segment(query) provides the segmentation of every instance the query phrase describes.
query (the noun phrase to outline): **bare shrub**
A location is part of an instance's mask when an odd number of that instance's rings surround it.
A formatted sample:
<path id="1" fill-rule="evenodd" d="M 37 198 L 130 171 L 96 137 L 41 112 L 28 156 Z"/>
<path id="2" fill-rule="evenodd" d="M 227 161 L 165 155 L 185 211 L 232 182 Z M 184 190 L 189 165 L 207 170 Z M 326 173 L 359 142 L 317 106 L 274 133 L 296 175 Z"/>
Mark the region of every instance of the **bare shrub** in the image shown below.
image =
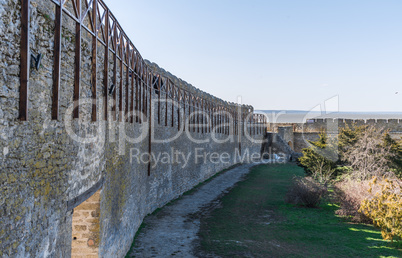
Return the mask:
<path id="1" fill-rule="evenodd" d="M 383 176 L 390 172 L 389 163 L 389 158 L 394 154 L 392 154 L 389 146 L 383 146 L 383 130 L 373 127 L 375 126 L 370 126 L 365 128 L 365 129 L 358 139 L 355 144 L 348 148 L 343 154 L 343 158 L 353 169 L 352 175 L 353 179 L 362 180 L 370 179 L 374 176 Z"/>
<path id="2" fill-rule="evenodd" d="M 361 212 L 359 212 L 360 206 L 363 200 L 371 197 L 369 190 L 370 189 L 369 180 L 359 181 L 348 179 L 342 181 L 335 184 L 335 190 L 338 200 L 340 204 L 340 209 L 336 211 L 336 214 L 341 216 L 350 217 L 351 221 L 362 223 L 371 223 L 371 220 Z"/>
<path id="3" fill-rule="evenodd" d="M 316 182 L 313 178 L 309 177 L 294 177 L 292 180 L 292 184 L 290 189 L 286 196 L 286 202 L 289 203 L 313 208 L 318 207 L 324 194 L 326 193 L 327 189 L 322 185 Z"/>
<path id="4" fill-rule="evenodd" d="M 377 195 L 383 192 L 381 184 L 373 184 L 372 179 L 368 180 L 354 180 L 349 177 L 344 179 L 341 181 L 336 183 L 334 189 L 336 194 L 337 200 L 340 204 L 340 209 L 336 211 L 337 215 L 349 217 L 354 222 L 365 223 L 370 224 L 374 221 L 367 216 L 366 216 L 361 208 L 361 204 L 362 204 L 364 200 L 371 200 Z M 397 182 L 402 186 L 402 182 L 392 173 L 387 175 L 386 179 Z"/>

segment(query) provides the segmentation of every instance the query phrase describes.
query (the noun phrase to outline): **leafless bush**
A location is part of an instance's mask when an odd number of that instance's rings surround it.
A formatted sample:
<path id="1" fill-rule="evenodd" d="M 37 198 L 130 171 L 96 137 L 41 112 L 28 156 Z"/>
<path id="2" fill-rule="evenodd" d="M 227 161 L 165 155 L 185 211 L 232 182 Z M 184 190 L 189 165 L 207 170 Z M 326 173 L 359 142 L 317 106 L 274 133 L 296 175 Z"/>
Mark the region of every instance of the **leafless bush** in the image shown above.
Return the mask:
<path id="1" fill-rule="evenodd" d="M 340 209 L 336 211 L 336 214 L 341 216 L 350 217 L 351 221 L 362 223 L 369 223 L 373 222 L 369 218 L 359 211 L 361 204 L 364 199 L 368 199 L 372 197 L 374 193 L 381 189 L 372 189 L 372 193 L 369 192 L 370 186 L 369 184 L 370 180 L 365 180 L 361 181 L 346 179 L 342 181 L 335 184 L 335 190 L 338 200 L 340 204 Z"/>
<path id="2" fill-rule="evenodd" d="M 386 158 L 392 156 L 392 154 L 389 147 L 385 147 L 383 144 L 383 130 L 376 128 L 373 126 L 368 126 L 365 130 L 360 136 L 356 143 L 351 147 L 345 151 L 343 157 L 346 162 L 351 165 L 353 169 L 352 176 L 353 179 L 361 180 L 365 180 L 370 179 L 374 176 L 382 176 L 387 174 L 390 170 L 388 165 L 390 161 Z"/>
<path id="3" fill-rule="evenodd" d="M 306 206 L 307 207 L 318 207 L 324 194 L 327 192 L 326 187 L 316 182 L 313 178 L 309 177 L 294 177 L 292 181 L 292 185 L 289 191 L 286 196 L 286 202 L 289 203 Z"/>

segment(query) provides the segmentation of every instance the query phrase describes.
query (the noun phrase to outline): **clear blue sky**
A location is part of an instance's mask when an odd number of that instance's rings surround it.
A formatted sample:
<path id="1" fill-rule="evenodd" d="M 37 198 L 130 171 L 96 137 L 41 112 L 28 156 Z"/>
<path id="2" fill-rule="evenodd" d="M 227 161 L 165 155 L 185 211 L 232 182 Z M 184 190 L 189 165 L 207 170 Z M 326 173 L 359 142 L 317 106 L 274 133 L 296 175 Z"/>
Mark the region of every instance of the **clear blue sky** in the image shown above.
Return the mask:
<path id="1" fill-rule="evenodd" d="M 105 0 L 107 4 L 144 58 L 157 63 L 162 67 L 195 86 L 216 96 L 229 101 L 236 101 L 237 96 L 242 96 L 244 103 L 251 104 L 257 109 L 308 110 L 335 95 L 339 95 L 340 111 L 402 111 L 402 0 L 396 0 L 267 0 L 263 1 L 209 0 L 200 1 L 192 0 Z"/>

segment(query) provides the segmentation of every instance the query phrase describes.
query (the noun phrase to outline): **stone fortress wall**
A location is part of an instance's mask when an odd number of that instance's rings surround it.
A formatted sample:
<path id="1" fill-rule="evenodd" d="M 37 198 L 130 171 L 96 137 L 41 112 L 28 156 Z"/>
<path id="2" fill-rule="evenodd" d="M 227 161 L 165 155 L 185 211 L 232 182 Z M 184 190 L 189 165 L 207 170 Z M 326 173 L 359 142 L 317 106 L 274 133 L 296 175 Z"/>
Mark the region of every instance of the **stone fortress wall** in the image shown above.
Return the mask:
<path id="1" fill-rule="evenodd" d="M 191 92 L 194 98 L 202 98 L 231 110 L 238 109 L 243 115 L 253 113 L 252 107 L 235 105 L 216 98 L 179 79 L 147 61 L 148 74 L 152 73 L 151 79 L 146 81 L 144 74 L 127 70 L 111 51 L 105 60 L 105 53 L 108 49 L 96 41 L 96 52 L 92 51 L 94 44 L 92 35 L 85 30 L 81 30 L 79 79 L 80 85 L 79 97 L 83 99 L 96 96 L 96 121 L 93 121 L 93 105 L 82 101 L 78 112 L 79 118 L 73 118 L 70 109 L 74 99 L 76 52 L 76 23 L 65 15 L 62 16 L 59 99 L 58 104 L 59 119 L 52 118 L 54 99 L 55 36 L 57 12 L 56 4 L 49 0 L 31 0 L 29 6 L 29 54 L 42 55 L 40 67 L 29 67 L 29 87 L 27 101 L 27 122 L 19 119 L 20 115 L 22 59 L 21 46 L 21 0 L 0 0 L 0 187 L 0 257 L 70 257 L 72 250 L 75 257 L 79 254 L 106 257 L 123 257 L 129 249 L 135 234 L 145 216 L 222 170 L 241 161 L 235 154 L 260 153 L 261 143 L 254 141 L 263 139 L 263 127 L 245 130 L 241 127 L 235 130 L 235 125 L 244 125 L 246 117 L 219 129 L 215 136 L 209 125 L 199 129 L 183 128 L 183 121 L 188 118 L 188 111 L 201 110 L 203 106 L 182 103 L 179 108 L 156 103 L 161 100 L 176 97 L 166 90 L 153 88 L 152 83 L 162 76 L 168 77 L 178 90 Z M 137 111 L 145 111 L 146 117 L 137 120 L 123 117 L 126 106 L 132 110 L 134 104 Z M 110 90 L 103 86 L 105 82 L 114 87 L 116 106 L 110 101 L 105 109 L 104 92 Z M 208 155 L 215 152 L 221 154 L 229 153 L 221 160 L 211 160 Z M 153 130 L 158 143 L 149 141 L 149 127 Z M 178 133 L 182 132 L 175 141 L 167 141 Z M 166 156 L 170 157 L 169 162 L 157 162 Z M 221 123 L 213 115 L 214 126 Z M 148 163 L 148 156 L 153 153 L 155 157 Z M 73 8 L 69 0 L 64 8 Z M 108 71 L 104 71 L 104 63 L 108 63 Z M 82 9 L 86 5 L 84 0 L 80 1 Z M 104 121 L 105 111 L 109 118 Z M 94 57 L 97 61 L 93 67 Z"/>
<path id="2" fill-rule="evenodd" d="M 268 131 L 277 132 L 289 145 L 295 152 L 300 153 L 303 148 L 307 148 L 309 146 L 308 141 L 316 141 L 319 137 L 319 133 L 323 131 L 327 132 L 329 134 L 337 134 L 340 128 L 350 127 L 354 125 L 358 126 L 365 125 L 371 125 L 388 131 L 391 137 L 398 140 L 402 138 L 402 120 L 400 119 L 344 119 L 340 118 L 336 119 L 330 118 L 325 119 L 311 119 L 304 123 L 272 123 L 268 125 Z"/>

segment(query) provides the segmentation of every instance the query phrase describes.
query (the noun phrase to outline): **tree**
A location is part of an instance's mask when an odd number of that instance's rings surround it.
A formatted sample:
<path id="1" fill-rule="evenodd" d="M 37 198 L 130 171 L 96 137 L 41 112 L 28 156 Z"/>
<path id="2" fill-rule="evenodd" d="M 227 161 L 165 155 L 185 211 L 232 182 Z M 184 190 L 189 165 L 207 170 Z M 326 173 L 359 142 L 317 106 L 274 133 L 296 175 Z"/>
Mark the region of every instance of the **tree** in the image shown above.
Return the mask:
<path id="1" fill-rule="evenodd" d="M 347 148 L 343 153 L 342 158 L 346 162 L 353 168 L 352 176 L 356 179 L 363 180 L 370 179 L 374 176 L 382 176 L 386 174 L 390 171 L 389 162 L 389 158 L 394 156 L 391 152 L 391 147 L 387 146 L 384 146 L 383 137 L 383 133 L 381 129 L 377 129 L 373 125 L 365 128 L 364 132 L 359 136 L 355 143 Z"/>
<path id="2" fill-rule="evenodd" d="M 335 172 L 336 164 L 333 160 L 337 160 L 337 153 L 334 146 L 329 138 L 325 132 L 321 132 L 317 141 L 309 141 L 310 147 L 302 150 L 303 156 L 298 159 L 299 165 L 303 167 L 306 173 L 321 183 L 326 184 Z"/>
<path id="3" fill-rule="evenodd" d="M 353 179 L 363 180 L 370 179 L 374 176 L 380 176 L 394 172 L 397 176 L 402 177 L 402 144 L 392 139 L 383 129 L 365 125 L 361 126 L 354 125 L 342 128 L 338 136 L 337 140 L 327 136 L 324 131 L 320 133 L 320 138 L 316 141 L 309 141 L 311 146 L 302 150 L 303 155 L 299 160 L 299 165 L 305 168 L 306 173 L 316 179 L 325 183 L 329 178 L 346 173 L 351 175 Z"/>
<path id="4" fill-rule="evenodd" d="M 343 153 L 344 153 L 354 145 L 361 137 L 364 133 L 364 132 L 367 127 L 366 125 L 357 126 L 354 122 L 350 127 L 347 123 L 344 128 L 340 129 L 339 135 L 338 140 L 339 138 L 339 149 L 341 158 L 343 159 Z"/>
<path id="5" fill-rule="evenodd" d="M 391 138 L 391 137 L 388 132 L 387 134 L 386 132 L 384 139 L 384 147 L 386 148 L 390 148 L 391 156 L 387 156 L 388 164 L 388 165 L 395 174 L 397 177 L 402 178 L 402 141 L 397 141 Z"/>

